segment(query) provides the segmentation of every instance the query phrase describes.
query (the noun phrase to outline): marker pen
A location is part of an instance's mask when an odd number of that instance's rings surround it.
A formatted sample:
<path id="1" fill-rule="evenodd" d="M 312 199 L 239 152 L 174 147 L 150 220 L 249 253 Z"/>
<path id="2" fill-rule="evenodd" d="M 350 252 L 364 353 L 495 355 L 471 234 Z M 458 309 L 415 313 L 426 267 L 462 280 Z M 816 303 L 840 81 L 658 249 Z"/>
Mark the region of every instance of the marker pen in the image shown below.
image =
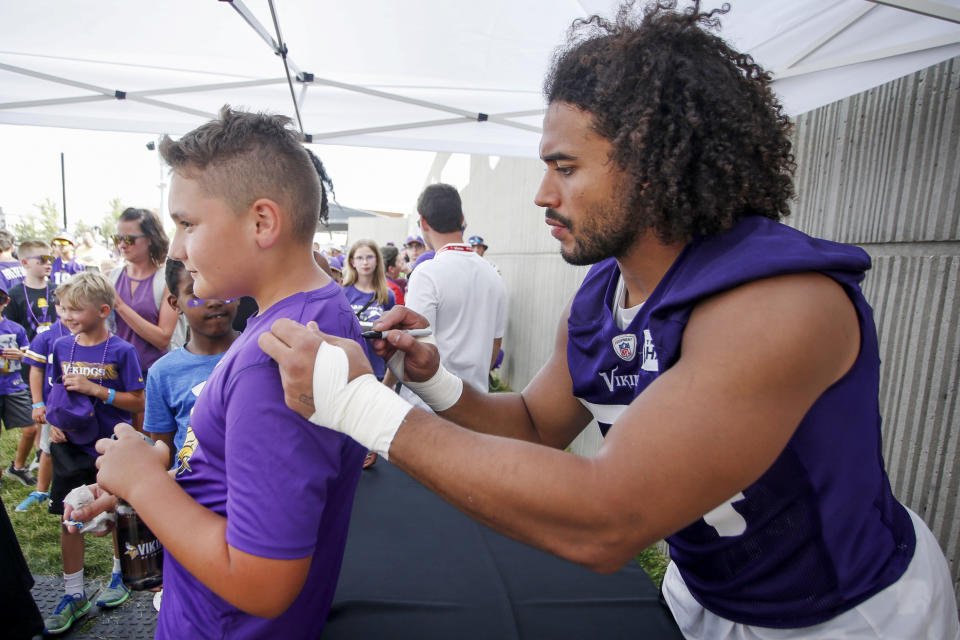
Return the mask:
<path id="1" fill-rule="evenodd" d="M 425 329 L 421 329 L 401 330 L 395 329 L 391 331 L 401 331 L 410 335 L 413 337 L 424 337 L 432 335 L 432 331 L 429 327 Z M 366 339 L 384 339 L 386 334 L 392 330 L 384 331 L 377 331 L 371 330 L 362 332 L 361 336 Z"/>

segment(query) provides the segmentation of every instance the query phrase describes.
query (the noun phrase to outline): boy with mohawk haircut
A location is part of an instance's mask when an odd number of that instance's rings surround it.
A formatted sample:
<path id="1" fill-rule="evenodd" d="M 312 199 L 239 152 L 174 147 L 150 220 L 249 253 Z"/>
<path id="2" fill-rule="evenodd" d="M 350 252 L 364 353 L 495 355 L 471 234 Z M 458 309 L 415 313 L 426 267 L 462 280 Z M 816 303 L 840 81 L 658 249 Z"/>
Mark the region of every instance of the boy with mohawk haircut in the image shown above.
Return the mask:
<path id="1" fill-rule="evenodd" d="M 349 516 L 365 450 L 343 434 L 317 428 L 286 407 L 277 365 L 257 347 L 257 339 L 279 317 L 318 324 L 323 331 L 360 341 L 359 325 L 339 287 L 313 262 L 311 245 L 322 201 L 322 183 L 288 118 L 236 111 L 224 106 L 218 118 L 174 141 L 164 137 L 159 150 L 172 169 L 169 210 L 176 227 L 169 258 L 181 261 L 193 278 L 196 297 L 226 299 L 253 296 L 260 310 L 223 357 L 196 400 L 187 437 L 192 449 L 174 480 L 167 472 L 169 456 L 165 446 L 150 447 L 126 424 L 116 427 L 117 440 L 100 440 L 99 487 L 128 501 L 165 546 L 164 596 L 155 637 L 314 638 L 320 636 L 333 597 L 345 544 Z M 86 509 L 72 515 L 85 519 L 94 509 Z"/>

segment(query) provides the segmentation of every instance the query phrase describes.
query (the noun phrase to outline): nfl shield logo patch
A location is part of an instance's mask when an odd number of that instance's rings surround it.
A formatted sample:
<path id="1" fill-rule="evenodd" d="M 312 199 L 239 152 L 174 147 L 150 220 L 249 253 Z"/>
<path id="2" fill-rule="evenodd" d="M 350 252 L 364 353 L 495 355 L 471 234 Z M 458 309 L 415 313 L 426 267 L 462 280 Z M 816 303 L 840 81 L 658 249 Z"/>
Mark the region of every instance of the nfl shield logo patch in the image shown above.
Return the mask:
<path id="1" fill-rule="evenodd" d="M 633 360 L 636 355 L 636 350 L 637 340 L 635 334 L 622 334 L 613 338 L 612 342 L 614 350 L 621 359 L 628 362 Z"/>

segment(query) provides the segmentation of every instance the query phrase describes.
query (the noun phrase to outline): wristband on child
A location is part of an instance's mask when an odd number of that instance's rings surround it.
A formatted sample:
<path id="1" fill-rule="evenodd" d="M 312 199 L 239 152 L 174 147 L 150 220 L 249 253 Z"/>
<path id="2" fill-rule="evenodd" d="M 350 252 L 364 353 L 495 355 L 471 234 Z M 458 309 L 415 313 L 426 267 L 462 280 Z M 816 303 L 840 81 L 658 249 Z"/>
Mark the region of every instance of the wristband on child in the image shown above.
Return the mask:
<path id="1" fill-rule="evenodd" d="M 32 404 L 32 408 L 35 409 L 41 408 L 45 407 L 45 402 L 38 402 Z"/>
<path id="2" fill-rule="evenodd" d="M 372 374 L 365 374 L 347 383 L 349 363 L 344 349 L 325 342 L 319 348 L 315 362 L 313 381 L 313 398 L 315 412 L 309 419 L 311 423 L 338 431 L 350 437 L 366 448 L 389 459 L 389 448 L 396 433 L 412 406 L 378 381 Z"/>
<path id="3" fill-rule="evenodd" d="M 115 389 L 110 388 L 108 391 L 108 395 L 106 399 L 105 403 L 111 405 L 113 404 L 116 393 Z"/>

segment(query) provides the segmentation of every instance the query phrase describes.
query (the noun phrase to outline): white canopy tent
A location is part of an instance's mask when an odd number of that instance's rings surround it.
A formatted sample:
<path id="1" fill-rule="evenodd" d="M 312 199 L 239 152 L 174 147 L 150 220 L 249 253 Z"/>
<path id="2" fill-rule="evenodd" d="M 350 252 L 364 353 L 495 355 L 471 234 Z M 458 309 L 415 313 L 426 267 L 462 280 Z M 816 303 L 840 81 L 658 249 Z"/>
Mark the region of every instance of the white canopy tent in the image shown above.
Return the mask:
<path id="1" fill-rule="evenodd" d="M 536 157 L 543 109 L 542 80 L 552 54 L 573 20 L 597 12 L 609 15 L 617 4 L 608 0 L 422 0 L 404 3 L 381 0 L 353 3 L 311 0 L 261 0 L 71 0 L 0 0 L 0 123 L 179 135 L 213 116 L 223 103 L 297 116 L 314 143 Z M 790 0 L 734 0 L 720 33 L 775 74 L 777 90 L 790 114 L 801 113 L 960 54 L 960 0 Z M 277 51 L 285 44 L 292 89 Z"/>

